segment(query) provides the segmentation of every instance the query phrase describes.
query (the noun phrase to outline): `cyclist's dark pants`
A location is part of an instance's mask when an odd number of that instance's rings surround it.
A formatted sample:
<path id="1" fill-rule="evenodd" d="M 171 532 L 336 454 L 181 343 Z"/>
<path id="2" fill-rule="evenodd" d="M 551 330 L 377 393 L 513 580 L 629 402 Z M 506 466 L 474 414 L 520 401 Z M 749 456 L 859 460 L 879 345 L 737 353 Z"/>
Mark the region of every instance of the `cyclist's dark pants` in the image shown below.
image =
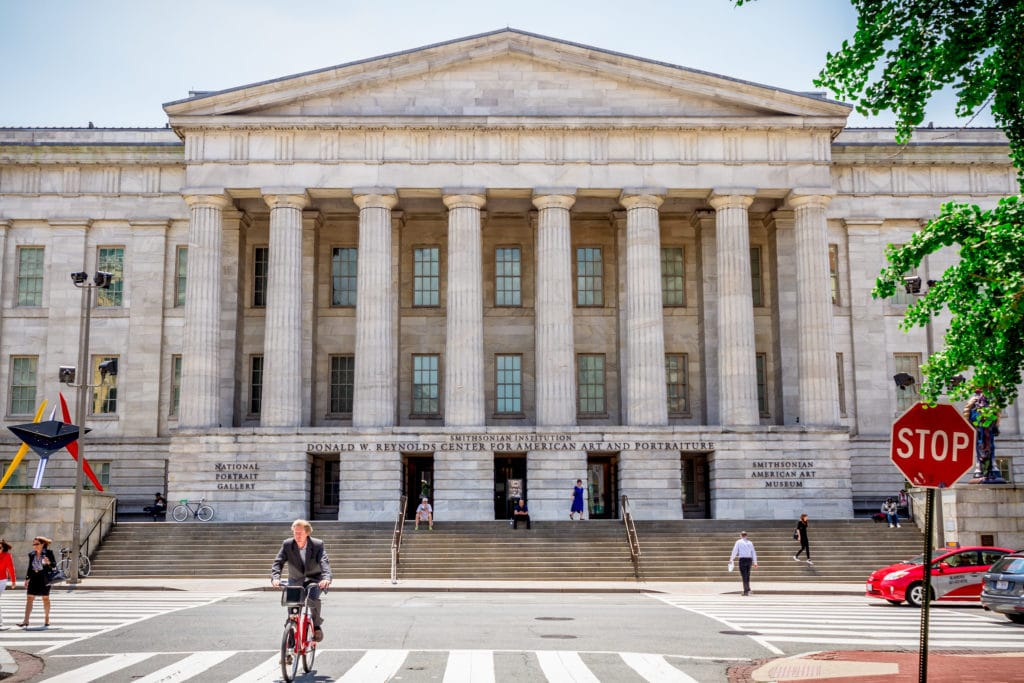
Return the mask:
<path id="1" fill-rule="evenodd" d="M 320 597 L 322 591 L 317 583 L 308 583 L 304 584 L 307 589 L 307 599 L 309 604 L 311 616 L 315 627 L 320 628 L 323 621 L 321 614 L 321 602 Z M 289 585 L 298 585 L 298 583 L 293 583 L 289 582 Z"/>

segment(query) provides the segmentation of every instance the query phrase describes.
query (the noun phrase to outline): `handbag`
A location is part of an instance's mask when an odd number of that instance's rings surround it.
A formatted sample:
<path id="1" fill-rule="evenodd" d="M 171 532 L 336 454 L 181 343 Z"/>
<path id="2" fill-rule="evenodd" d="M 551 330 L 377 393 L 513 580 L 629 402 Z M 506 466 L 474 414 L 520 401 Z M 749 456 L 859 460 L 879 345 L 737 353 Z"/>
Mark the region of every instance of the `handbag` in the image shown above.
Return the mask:
<path id="1" fill-rule="evenodd" d="M 799 540 L 799 532 L 798 530 L 794 530 L 793 533 L 793 539 L 795 540 Z"/>
<path id="2" fill-rule="evenodd" d="M 46 583 L 49 587 L 55 584 L 61 583 L 67 580 L 67 577 L 60 567 L 52 569 L 48 574 Z"/>

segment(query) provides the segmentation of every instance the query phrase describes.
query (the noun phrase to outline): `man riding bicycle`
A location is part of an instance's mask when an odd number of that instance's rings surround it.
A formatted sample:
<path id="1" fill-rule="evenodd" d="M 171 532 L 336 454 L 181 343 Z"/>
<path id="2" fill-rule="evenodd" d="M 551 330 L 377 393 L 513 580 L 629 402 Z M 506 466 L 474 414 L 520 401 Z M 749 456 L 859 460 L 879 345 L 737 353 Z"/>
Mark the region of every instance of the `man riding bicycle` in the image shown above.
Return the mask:
<path id="1" fill-rule="evenodd" d="M 320 593 L 330 585 L 332 576 L 328 557 L 322 540 L 311 537 L 312 527 L 309 521 L 302 519 L 296 519 L 291 526 L 293 538 L 284 541 L 272 565 L 271 572 L 272 585 L 278 588 L 281 584 L 281 573 L 284 563 L 288 562 L 288 585 L 302 585 L 306 587 L 311 616 L 315 627 L 314 638 L 319 643 L 323 638 Z"/>

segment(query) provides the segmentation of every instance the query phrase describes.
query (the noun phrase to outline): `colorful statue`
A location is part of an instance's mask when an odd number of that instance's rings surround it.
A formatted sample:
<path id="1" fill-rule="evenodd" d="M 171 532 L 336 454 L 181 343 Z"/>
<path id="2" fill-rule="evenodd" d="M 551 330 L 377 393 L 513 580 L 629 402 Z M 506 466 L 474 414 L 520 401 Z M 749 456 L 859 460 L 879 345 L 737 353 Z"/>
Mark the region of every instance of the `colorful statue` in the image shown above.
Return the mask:
<path id="1" fill-rule="evenodd" d="M 981 389 L 977 389 L 964 407 L 963 414 L 976 429 L 976 452 L 977 466 L 974 477 L 984 479 L 984 483 L 1006 483 L 1002 477 L 996 462 L 995 451 L 995 437 L 999 435 L 999 417 L 985 419 L 980 411 L 990 404 Z"/>

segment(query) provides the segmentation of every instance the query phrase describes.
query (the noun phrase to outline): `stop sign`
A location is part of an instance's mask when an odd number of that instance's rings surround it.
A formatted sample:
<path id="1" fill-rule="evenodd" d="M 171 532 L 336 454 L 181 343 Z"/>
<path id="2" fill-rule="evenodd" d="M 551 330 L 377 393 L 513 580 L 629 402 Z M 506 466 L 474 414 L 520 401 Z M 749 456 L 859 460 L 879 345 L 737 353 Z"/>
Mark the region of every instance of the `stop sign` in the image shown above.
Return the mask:
<path id="1" fill-rule="evenodd" d="M 944 404 L 928 407 L 919 402 L 909 409 L 892 424 L 890 458 L 896 466 L 914 486 L 940 488 L 951 486 L 975 465 L 975 429 L 952 405 Z"/>

